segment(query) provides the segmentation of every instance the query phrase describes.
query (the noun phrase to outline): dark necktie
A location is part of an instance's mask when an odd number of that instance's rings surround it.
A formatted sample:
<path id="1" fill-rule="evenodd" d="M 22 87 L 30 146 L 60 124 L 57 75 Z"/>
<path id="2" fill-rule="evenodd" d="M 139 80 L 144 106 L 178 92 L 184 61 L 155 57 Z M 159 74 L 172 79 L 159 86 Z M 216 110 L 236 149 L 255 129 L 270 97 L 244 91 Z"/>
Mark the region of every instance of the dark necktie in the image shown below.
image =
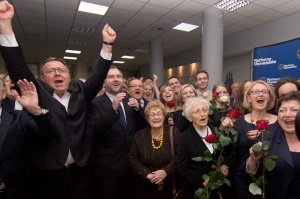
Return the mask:
<path id="1" fill-rule="evenodd" d="M 118 111 L 117 111 L 120 118 L 122 124 L 125 129 L 126 129 L 126 122 L 123 109 L 122 108 L 121 103 L 118 108 Z"/>

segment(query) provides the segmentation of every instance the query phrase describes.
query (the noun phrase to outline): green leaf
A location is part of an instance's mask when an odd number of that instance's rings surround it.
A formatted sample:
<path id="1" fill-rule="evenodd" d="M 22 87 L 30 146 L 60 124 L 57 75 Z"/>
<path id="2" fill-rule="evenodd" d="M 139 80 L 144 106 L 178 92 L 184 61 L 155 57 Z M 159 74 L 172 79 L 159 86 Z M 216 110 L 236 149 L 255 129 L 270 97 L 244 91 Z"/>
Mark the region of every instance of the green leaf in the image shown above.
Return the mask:
<path id="1" fill-rule="evenodd" d="M 262 146 L 259 144 L 254 144 L 252 147 L 252 151 L 257 155 L 258 154 L 262 151 Z"/>
<path id="2" fill-rule="evenodd" d="M 220 148 L 220 144 L 218 143 L 213 143 L 212 145 L 215 150 L 221 149 Z"/>
<path id="3" fill-rule="evenodd" d="M 205 174 L 203 174 L 202 177 L 203 179 L 209 181 L 210 177 L 209 175 Z"/>
<path id="4" fill-rule="evenodd" d="M 263 141 L 262 143 L 262 147 L 264 151 L 266 151 L 270 148 L 271 144 L 269 141 Z"/>
<path id="5" fill-rule="evenodd" d="M 195 157 L 193 158 L 192 159 L 192 160 L 197 162 L 201 161 L 205 161 L 205 157 Z"/>
<path id="6" fill-rule="evenodd" d="M 251 183 L 249 186 L 249 190 L 251 194 L 252 193 L 254 195 L 261 195 L 262 193 L 262 191 L 260 187 L 258 187 L 255 183 Z"/>
<path id="7" fill-rule="evenodd" d="M 275 168 L 276 164 L 276 161 L 269 157 L 266 157 L 264 160 L 264 164 L 266 169 L 270 172 L 271 171 Z"/>
<path id="8" fill-rule="evenodd" d="M 235 128 L 231 128 L 231 132 L 233 136 L 233 141 L 235 144 L 238 138 L 238 132 Z"/>
<path id="9" fill-rule="evenodd" d="M 224 178 L 224 182 L 227 186 L 231 186 L 231 182 L 226 178 Z"/>
<path id="10" fill-rule="evenodd" d="M 256 181 L 256 185 L 260 187 L 264 186 L 263 185 L 263 182 L 264 176 L 262 175 L 258 177 Z"/>
<path id="11" fill-rule="evenodd" d="M 212 155 L 209 150 L 205 150 L 207 151 L 204 151 L 204 157 L 207 158 L 212 158 Z"/>
<path id="12" fill-rule="evenodd" d="M 274 160 L 277 160 L 278 158 L 278 156 L 267 156 L 270 158 Z"/>
<path id="13" fill-rule="evenodd" d="M 198 188 L 195 193 L 194 196 L 194 198 L 206 198 L 204 197 L 206 194 L 206 189 L 204 188 Z"/>
<path id="14" fill-rule="evenodd" d="M 228 146 L 231 142 L 231 139 L 228 137 L 226 137 L 222 134 L 219 139 L 219 143 L 220 143 L 222 147 Z"/>

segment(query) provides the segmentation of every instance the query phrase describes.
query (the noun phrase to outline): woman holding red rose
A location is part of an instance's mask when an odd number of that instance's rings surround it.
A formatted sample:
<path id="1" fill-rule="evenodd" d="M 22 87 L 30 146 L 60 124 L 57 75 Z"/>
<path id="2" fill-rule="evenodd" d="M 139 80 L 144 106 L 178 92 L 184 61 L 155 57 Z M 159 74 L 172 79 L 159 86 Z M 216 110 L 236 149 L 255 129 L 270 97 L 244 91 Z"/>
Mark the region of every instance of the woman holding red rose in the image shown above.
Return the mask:
<path id="1" fill-rule="evenodd" d="M 210 101 L 212 105 L 211 107 L 212 111 L 212 112 L 209 117 L 212 124 L 216 130 L 217 131 L 221 124 L 221 120 L 223 117 L 223 116 L 227 114 L 227 109 L 229 108 L 230 102 L 230 98 L 228 93 L 227 88 L 223 83 L 216 83 L 213 88 L 212 93 L 213 91 L 213 99 L 211 100 Z M 215 101 L 215 105 L 213 105 L 214 102 L 212 101 Z"/>
<path id="2" fill-rule="evenodd" d="M 271 142 L 271 146 L 268 151 L 269 155 L 278 157 L 275 168 L 271 171 L 266 173 L 266 178 L 267 180 L 265 196 L 266 199 L 299 199 L 300 181 L 300 142 L 298 137 L 297 137 L 295 125 L 296 123 L 295 118 L 297 113 L 300 109 L 300 91 L 293 91 L 285 94 L 282 94 L 277 103 L 278 119 L 280 127 Z M 250 155 L 247 168 L 244 163 L 244 168 L 247 172 L 255 175 L 258 163 L 260 161 L 261 155 L 255 156 L 251 148 L 249 151 Z M 261 165 L 260 163 L 257 174 L 261 173 Z"/>
<path id="3" fill-rule="evenodd" d="M 214 128 L 208 125 L 209 106 L 209 102 L 201 97 L 194 97 L 196 98 L 191 98 L 186 101 L 183 108 L 183 114 L 192 124 L 187 130 L 183 132 L 179 140 L 178 146 L 177 157 L 177 166 L 178 172 L 184 184 L 184 194 L 183 198 L 188 199 L 194 198 L 195 191 L 199 188 L 206 186 L 207 182 L 203 180 L 202 175 L 210 172 L 213 161 L 208 162 L 206 161 L 200 161 L 198 162 L 191 159 L 195 157 L 204 156 L 204 152 L 208 150 L 212 154 L 216 157 L 218 157 L 212 146 L 215 138 L 214 132 Z M 228 157 L 225 157 L 224 163 L 221 167 L 221 172 L 226 176 L 228 175 L 229 161 Z M 219 198 L 218 194 L 214 192 L 210 195 L 210 199 Z"/>
<path id="4" fill-rule="evenodd" d="M 263 81 L 259 80 L 252 83 L 247 90 L 245 94 L 243 105 L 250 112 L 240 117 L 233 123 L 231 119 L 229 118 L 224 119 L 222 123 L 223 126 L 233 126 L 238 132 L 238 139 L 234 146 L 234 161 L 232 170 L 231 174 L 233 174 L 234 178 L 232 185 L 235 194 L 237 199 L 241 198 L 246 199 L 259 198 L 259 196 L 252 195 L 249 191 L 249 184 L 253 181 L 250 177 L 244 173 L 245 168 L 241 165 L 249 156 L 249 150 L 252 145 L 260 141 L 261 137 L 260 130 L 257 129 L 256 125 L 256 121 L 260 120 L 264 121 L 259 128 L 263 128 L 266 125 L 269 132 L 264 134 L 264 140 L 270 140 L 279 127 L 277 116 L 269 113 L 267 111 L 273 108 L 276 97 L 275 96 L 274 89 L 269 85 Z"/>

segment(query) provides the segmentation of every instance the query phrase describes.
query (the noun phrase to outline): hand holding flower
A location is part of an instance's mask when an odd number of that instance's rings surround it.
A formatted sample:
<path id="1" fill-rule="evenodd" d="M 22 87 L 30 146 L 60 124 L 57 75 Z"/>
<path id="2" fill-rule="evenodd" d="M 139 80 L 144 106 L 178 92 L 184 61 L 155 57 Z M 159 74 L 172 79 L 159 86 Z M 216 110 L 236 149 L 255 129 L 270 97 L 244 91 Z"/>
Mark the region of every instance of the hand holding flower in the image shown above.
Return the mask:
<path id="1" fill-rule="evenodd" d="M 171 126 L 175 125 L 174 124 L 174 119 L 172 117 L 168 117 L 168 124 Z"/>
<path id="2" fill-rule="evenodd" d="M 260 131 L 256 130 L 250 130 L 252 131 L 248 131 L 247 136 L 248 139 L 252 140 L 256 140 L 258 137 L 260 133 Z"/>
<path id="3" fill-rule="evenodd" d="M 228 175 L 229 171 L 229 167 L 226 165 L 222 165 L 221 167 L 221 171 L 225 176 L 226 177 Z"/>

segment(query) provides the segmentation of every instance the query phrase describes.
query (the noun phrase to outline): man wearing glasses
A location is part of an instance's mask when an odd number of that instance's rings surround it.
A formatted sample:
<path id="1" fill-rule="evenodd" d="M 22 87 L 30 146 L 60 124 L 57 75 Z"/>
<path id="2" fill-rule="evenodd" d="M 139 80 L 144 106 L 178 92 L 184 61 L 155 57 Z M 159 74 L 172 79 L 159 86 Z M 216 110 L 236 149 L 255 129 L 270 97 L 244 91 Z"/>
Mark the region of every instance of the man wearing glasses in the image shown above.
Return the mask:
<path id="1" fill-rule="evenodd" d="M 90 198 L 92 150 L 92 138 L 88 131 L 87 118 L 88 106 L 102 86 L 104 80 L 111 64 L 112 48 L 113 43 L 116 37 L 115 31 L 107 24 L 103 28 L 102 33 L 103 43 L 100 55 L 94 66 L 90 76 L 85 83 L 79 80 L 71 80 L 69 70 L 63 60 L 56 58 L 48 58 L 42 66 L 40 80 L 35 78 L 25 61 L 22 51 L 15 38 L 12 28 L 11 22 L 14 14 L 14 7 L 6 1 L 0 1 L 0 50 L 4 58 L 9 75 L 15 84 L 19 79 L 26 79 L 34 83 L 38 91 L 39 105 L 41 108 L 41 114 L 48 112 L 52 115 L 56 126 L 53 132 L 53 137 L 46 139 L 33 138 L 30 147 L 30 157 L 31 163 L 34 169 L 34 190 L 35 198 L 50 199 L 62 198 L 83 199 Z"/>

